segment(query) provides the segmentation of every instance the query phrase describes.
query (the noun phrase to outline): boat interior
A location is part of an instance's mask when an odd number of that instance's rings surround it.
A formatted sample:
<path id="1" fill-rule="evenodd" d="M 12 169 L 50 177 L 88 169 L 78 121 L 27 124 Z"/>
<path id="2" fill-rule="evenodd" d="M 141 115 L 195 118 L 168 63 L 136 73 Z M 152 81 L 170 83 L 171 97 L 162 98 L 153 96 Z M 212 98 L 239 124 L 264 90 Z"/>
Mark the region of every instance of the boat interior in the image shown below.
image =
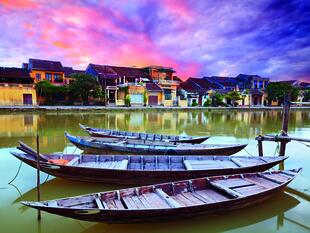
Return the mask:
<path id="1" fill-rule="evenodd" d="M 124 210 L 166 209 L 202 205 L 232 200 L 238 198 L 242 198 L 250 195 L 254 195 L 259 193 L 276 187 L 295 177 L 296 173 L 291 171 L 274 171 L 269 172 L 239 175 L 222 176 L 207 178 L 200 178 L 191 180 L 168 183 L 150 186 L 145 186 L 137 188 L 132 188 L 116 191 L 112 191 L 76 197 L 71 198 L 67 198 L 44 202 L 44 205 L 56 207 L 83 209 Z"/>

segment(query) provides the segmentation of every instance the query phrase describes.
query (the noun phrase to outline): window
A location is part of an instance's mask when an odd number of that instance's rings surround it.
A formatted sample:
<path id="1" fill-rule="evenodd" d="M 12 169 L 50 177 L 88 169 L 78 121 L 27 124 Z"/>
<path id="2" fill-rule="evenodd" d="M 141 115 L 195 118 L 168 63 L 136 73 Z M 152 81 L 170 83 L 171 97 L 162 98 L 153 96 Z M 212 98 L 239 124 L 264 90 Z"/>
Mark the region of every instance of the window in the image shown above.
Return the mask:
<path id="1" fill-rule="evenodd" d="M 256 89 L 257 89 L 257 80 L 253 80 L 253 88 Z"/>
<path id="2" fill-rule="evenodd" d="M 259 86 L 258 87 L 259 89 L 263 88 L 263 81 L 259 81 Z"/>
<path id="3" fill-rule="evenodd" d="M 164 92 L 165 100 L 172 100 L 171 90 L 167 89 L 164 89 Z"/>
<path id="4" fill-rule="evenodd" d="M 46 73 L 45 76 L 46 80 L 52 82 L 52 74 L 48 73 Z"/>
<path id="5" fill-rule="evenodd" d="M 41 74 L 36 74 L 36 81 L 39 81 L 37 82 L 41 81 Z"/>
<path id="6" fill-rule="evenodd" d="M 63 83 L 63 78 L 61 74 L 54 74 L 54 82 L 61 83 Z"/>

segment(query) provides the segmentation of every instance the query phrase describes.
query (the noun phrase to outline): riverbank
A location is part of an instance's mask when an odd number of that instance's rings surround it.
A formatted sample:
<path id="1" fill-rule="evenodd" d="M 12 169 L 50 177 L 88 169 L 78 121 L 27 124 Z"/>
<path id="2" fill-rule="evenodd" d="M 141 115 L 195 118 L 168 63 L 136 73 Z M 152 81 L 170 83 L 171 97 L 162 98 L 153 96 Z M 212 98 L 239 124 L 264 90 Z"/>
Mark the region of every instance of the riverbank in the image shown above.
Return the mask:
<path id="1" fill-rule="evenodd" d="M 249 106 L 241 107 L 182 107 L 175 107 L 153 106 L 154 107 L 149 106 L 143 107 L 145 106 L 122 107 L 110 106 L 0 106 L 0 113 L 3 112 L 56 112 L 91 111 L 91 112 L 96 111 L 104 112 L 105 111 L 154 111 L 154 110 L 159 111 L 273 111 L 278 110 L 278 111 L 282 110 L 282 107 L 274 106 L 255 106 L 247 107 Z M 292 106 L 291 109 L 294 110 L 310 110 L 310 106 Z"/>

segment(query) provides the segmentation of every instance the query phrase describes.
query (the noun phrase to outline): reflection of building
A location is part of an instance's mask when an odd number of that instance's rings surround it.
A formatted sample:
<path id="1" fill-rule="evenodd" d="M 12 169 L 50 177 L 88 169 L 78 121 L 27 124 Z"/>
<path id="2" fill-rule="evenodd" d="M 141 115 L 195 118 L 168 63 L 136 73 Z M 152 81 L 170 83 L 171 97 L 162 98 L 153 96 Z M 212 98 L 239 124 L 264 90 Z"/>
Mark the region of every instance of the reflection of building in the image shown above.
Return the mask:
<path id="1" fill-rule="evenodd" d="M 0 115 L 0 137 L 17 137 L 32 136 L 37 132 L 38 122 L 39 116 L 34 114 L 11 114 L 9 115 Z"/>
<path id="2" fill-rule="evenodd" d="M 37 103 L 36 93 L 34 88 L 33 81 L 29 75 L 26 69 L 18 68 L 10 68 L 0 67 L 0 105 L 36 105 Z"/>

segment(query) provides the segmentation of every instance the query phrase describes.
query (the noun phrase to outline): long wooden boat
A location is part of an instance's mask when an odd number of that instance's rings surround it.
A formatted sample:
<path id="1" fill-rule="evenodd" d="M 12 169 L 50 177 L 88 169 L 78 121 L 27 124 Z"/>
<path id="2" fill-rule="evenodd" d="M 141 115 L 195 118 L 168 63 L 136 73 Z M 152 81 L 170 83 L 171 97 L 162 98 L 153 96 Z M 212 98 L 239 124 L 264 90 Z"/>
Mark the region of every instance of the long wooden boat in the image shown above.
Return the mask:
<path id="1" fill-rule="evenodd" d="M 113 130 L 99 128 L 95 128 L 79 124 L 82 129 L 86 131 L 89 135 L 94 137 L 113 138 L 127 138 L 135 140 L 136 139 L 140 140 L 159 141 L 177 142 L 184 143 L 199 144 L 205 141 L 209 138 L 209 136 L 195 137 L 191 136 L 173 135 L 157 134 L 143 133 Z"/>
<path id="2" fill-rule="evenodd" d="M 258 173 L 247 173 L 236 175 L 206 177 L 147 186 L 104 192 L 40 202 L 31 202 L 25 201 L 21 203 L 26 206 L 45 211 L 50 213 L 81 220 L 112 223 L 125 223 L 148 222 L 163 221 L 200 216 L 201 215 L 212 215 L 233 210 L 242 208 L 262 202 L 283 191 L 286 186 L 292 181 L 301 169 L 293 169 L 295 170 L 277 171 Z"/>
<path id="3" fill-rule="evenodd" d="M 91 137 L 86 137 L 74 136 L 69 134 L 65 131 L 65 135 L 69 141 L 79 148 L 83 150 L 88 153 L 100 154 L 115 151 L 128 154 L 127 153 L 144 155 L 149 154 L 176 155 L 231 155 L 238 152 L 247 146 L 247 144 L 229 144 L 225 145 L 221 144 L 179 144 L 168 142 L 153 142 L 147 141 L 131 142 L 128 140 L 109 141 L 109 143 L 106 139 Z"/>
<path id="4" fill-rule="evenodd" d="M 44 172 L 54 176 L 72 180 L 92 182 L 99 182 L 117 184 L 130 184 L 139 185 L 150 184 L 208 176 L 234 174 L 250 172 L 259 172 L 267 170 L 288 158 L 286 157 L 255 157 L 235 156 L 231 157 L 223 156 L 159 156 L 151 155 L 147 156 L 111 155 L 84 155 L 62 154 L 44 154 L 45 159 L 40 161 L 40 169 Z M 26 153 L 21 153 L 11 152 L 14 156 L 32 167 L 36 168 L 37 164 L 37 152 L 27 146 L 26 147 L 21 144 L 18 148 Z"/>

